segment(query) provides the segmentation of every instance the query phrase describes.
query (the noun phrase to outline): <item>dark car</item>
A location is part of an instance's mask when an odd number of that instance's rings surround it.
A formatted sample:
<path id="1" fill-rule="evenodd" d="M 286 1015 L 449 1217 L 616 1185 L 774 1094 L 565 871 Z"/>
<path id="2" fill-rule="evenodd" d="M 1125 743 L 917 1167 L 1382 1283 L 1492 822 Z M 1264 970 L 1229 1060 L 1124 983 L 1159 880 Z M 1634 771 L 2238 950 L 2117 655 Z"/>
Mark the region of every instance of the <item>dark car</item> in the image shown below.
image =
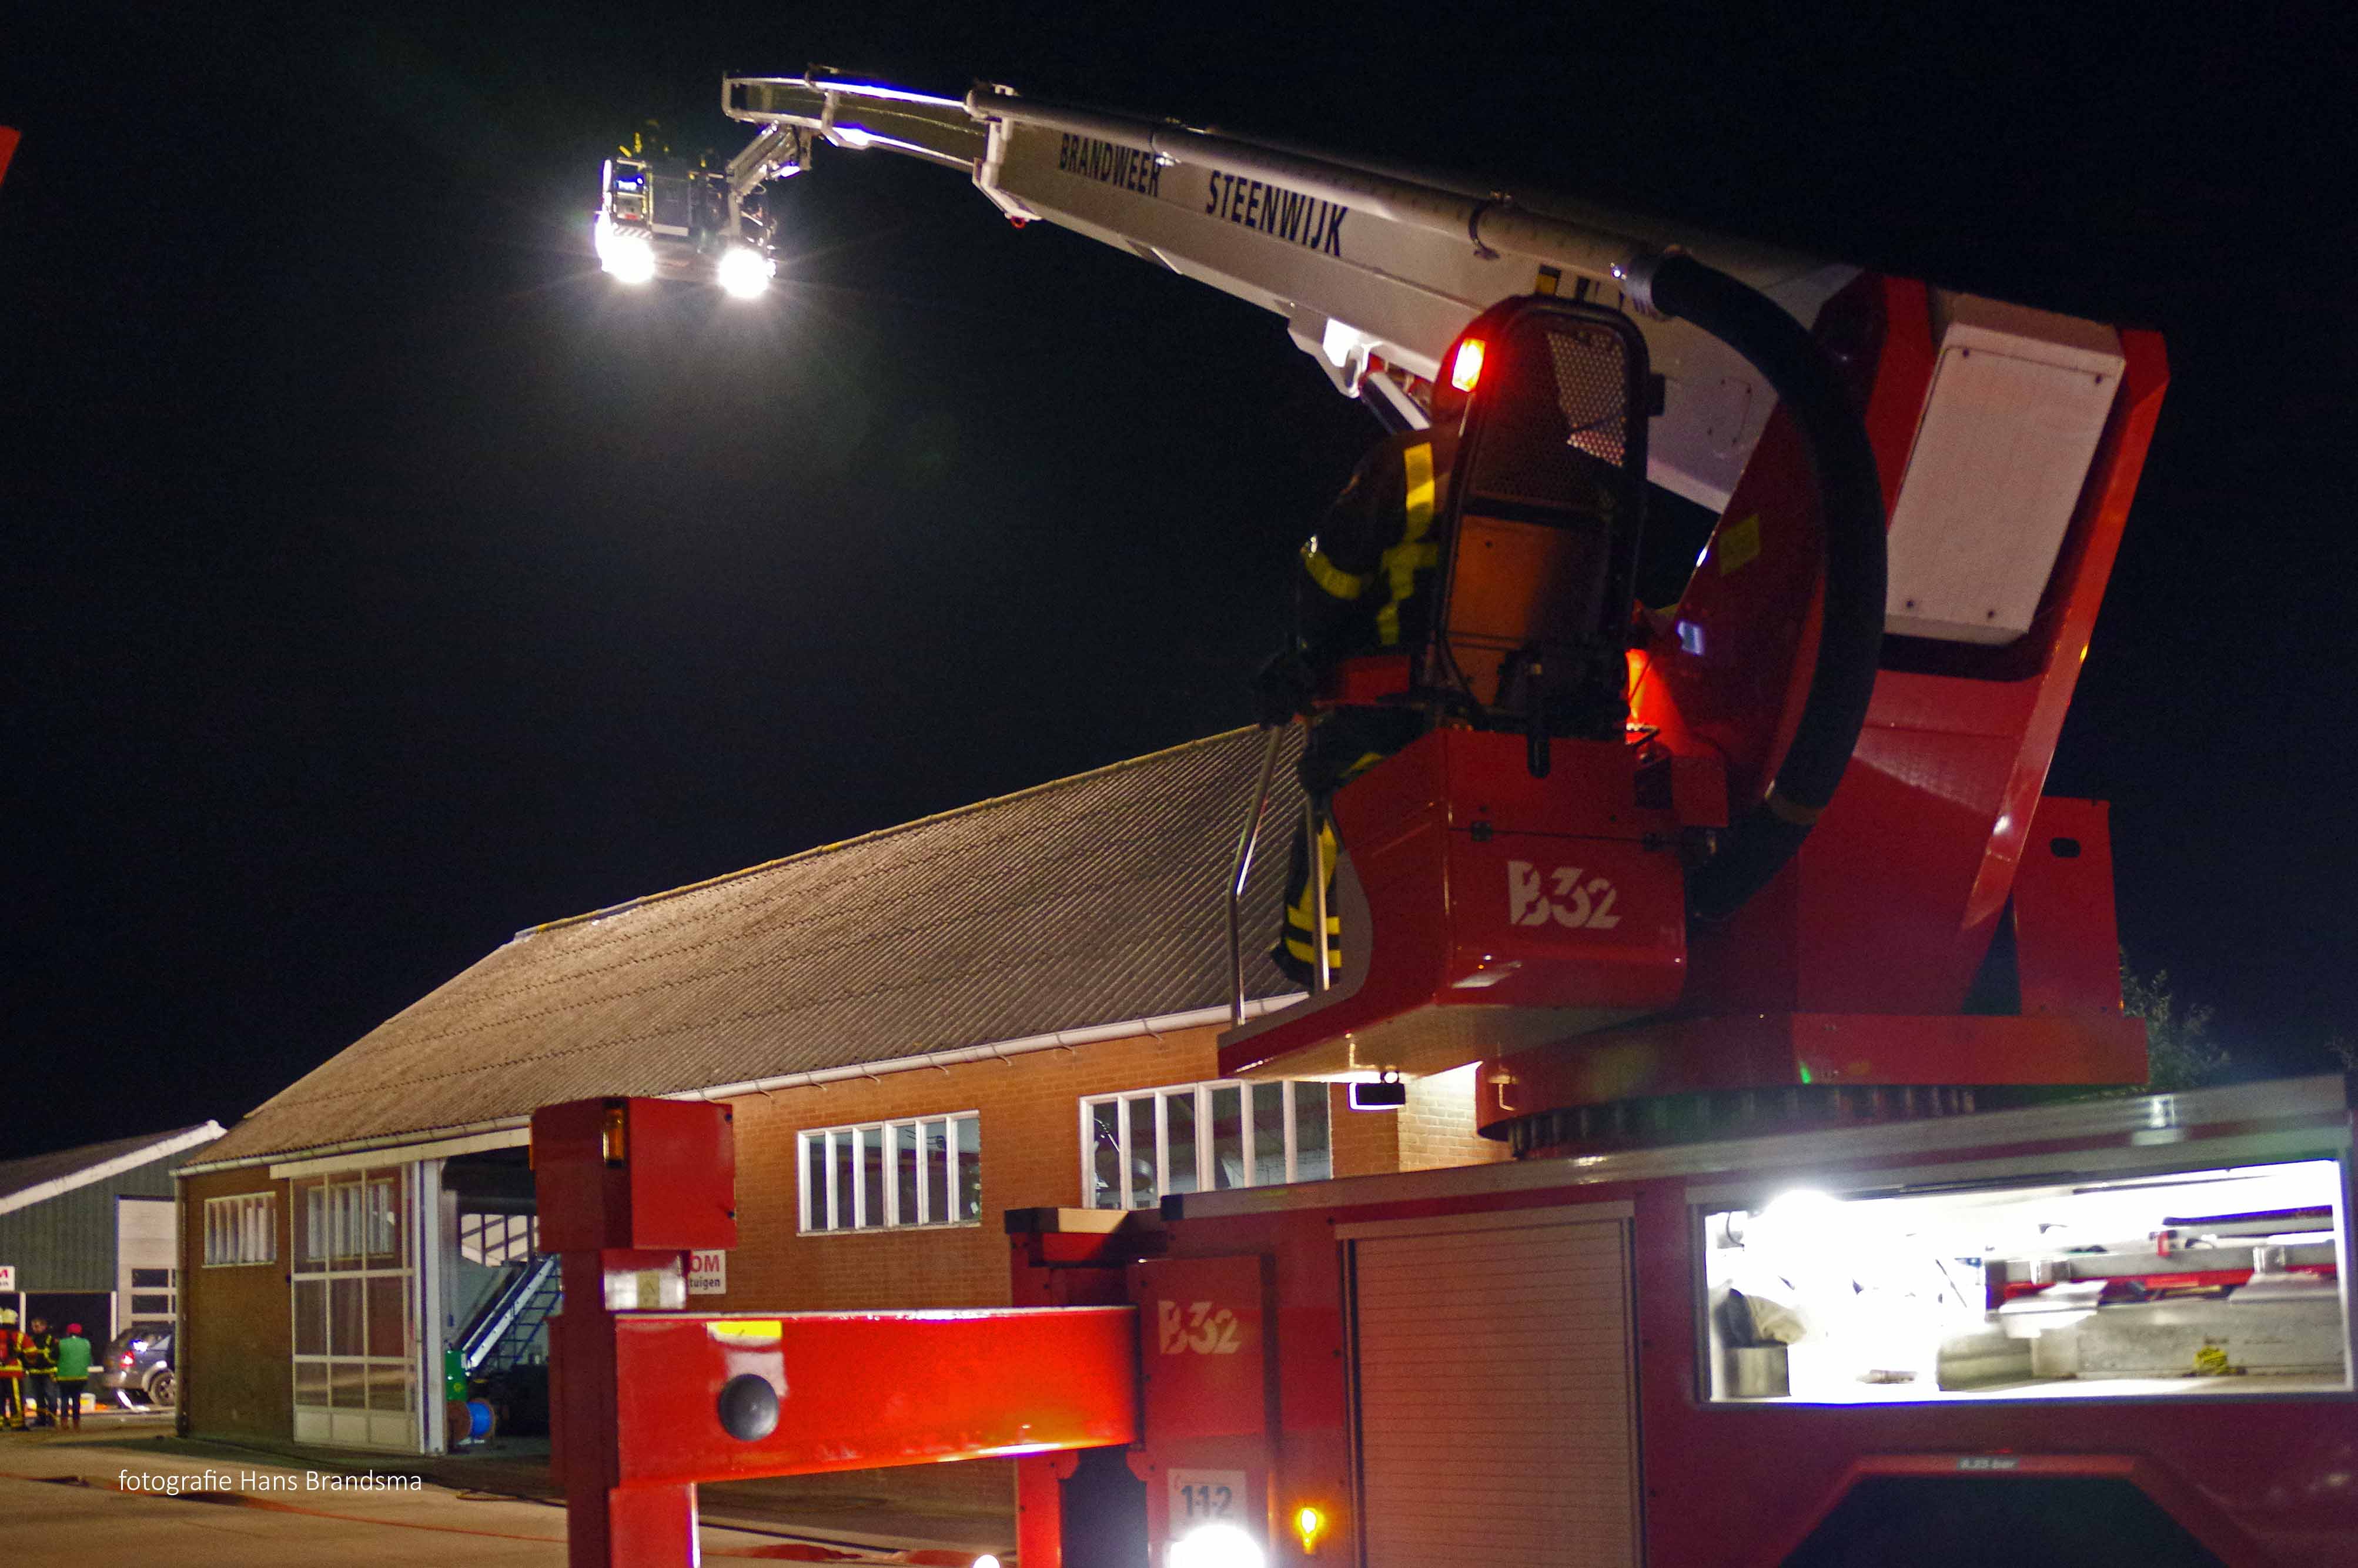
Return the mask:
<path id="1" fill-rule="evenodd" d="M 173 1360 L 173 1331 L 169 1325 L 135 1325 L 114 1336 L 92 1366 L 89 1387 L 94 1394 L 112 1393 L 118 1403 L 129 1408 L 143 1402 L 160 1407 L 171 1407 L 177 1397 L 177 1380 Z"/>

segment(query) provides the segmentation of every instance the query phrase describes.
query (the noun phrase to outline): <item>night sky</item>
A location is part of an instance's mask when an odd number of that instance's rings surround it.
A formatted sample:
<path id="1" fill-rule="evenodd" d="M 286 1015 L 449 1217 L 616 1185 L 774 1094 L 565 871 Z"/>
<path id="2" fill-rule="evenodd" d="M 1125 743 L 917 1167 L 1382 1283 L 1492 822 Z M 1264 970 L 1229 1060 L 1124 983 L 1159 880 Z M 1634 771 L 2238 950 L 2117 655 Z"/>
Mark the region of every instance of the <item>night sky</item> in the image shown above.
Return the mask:
<path id="1" fill-rule="evenodd" d="M 599 157 L 643 115 L 728 153 L 745 140 L 715 109 L 724 70 L 795 73 L 813 61 L 947 93 L 975 80 L 1596 199 L 2168 334 L 2175 379 L 2050 790 L 2113 799 L 2123 933 L 2133 960 L 2206 1003 L 2246 1073 L 2319 1069 L 2330 1034 L 2358 1034 L 2357 860 L 2345 791 L 2354 591 L 2352 257 L 2338 219 L 2355 151 L 2327 38 L 2125 39 L 2077 24 L 2012 37 L 1946 26 L 1743 27 L 1631 9 L 1433 25 L 1444 8 L 1321 7 L 1316 26 L 1074 6 L 1007 13 L 897 5 L 209 9 L 168 36 L 142 13 L 86 7 L 51 31 L 14 24 L 0 55 L 0 119 L 26 135 L 0 195 L 0 723 L 7 830 L 3 1157 L 242 1113 L 522 928 L 1114 761 L 1247 720 L 1246 679 L 1280 635 L 1288 555 L 1375 428 L 1262 314 L 1045 224 L 1019 234 L 953 173 L 840 153 L 780 192 L 792 236 L 779 289 L 750 308 L 702 288 L 623 294 L 598 274 L 585 245 Z"/>

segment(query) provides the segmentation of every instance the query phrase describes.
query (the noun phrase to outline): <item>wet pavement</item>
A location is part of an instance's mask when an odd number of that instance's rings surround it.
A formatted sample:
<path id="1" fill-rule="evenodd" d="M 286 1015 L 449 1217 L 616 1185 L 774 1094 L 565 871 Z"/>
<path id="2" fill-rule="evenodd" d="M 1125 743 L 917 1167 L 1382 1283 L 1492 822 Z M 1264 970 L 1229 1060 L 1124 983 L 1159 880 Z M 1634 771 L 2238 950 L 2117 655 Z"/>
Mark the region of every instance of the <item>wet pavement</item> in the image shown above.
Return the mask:
<path id="1" fill-rule="evenodd" d="M 565 1519 L 547 1478 L 545 1445 L 435 1459 L 280 1445 L 253 1447 L 173 1437 L 170 1413 L 104 1411 L 85 1415 L 83 1431 L 0 1432 L 0 1532 L 10 1563 L 169 1563 L 172 1568 L 287 1568 L 323 1563 L 563 1564 Z M 793 1482 L 754 1482 L 707 1488 L 699 1512 L 705 1558 L 963 1567 L 986 1550 L 1011 1562 L 1012 1519 L 998 1514 L 918 1511 L 798 1493 Z"/>

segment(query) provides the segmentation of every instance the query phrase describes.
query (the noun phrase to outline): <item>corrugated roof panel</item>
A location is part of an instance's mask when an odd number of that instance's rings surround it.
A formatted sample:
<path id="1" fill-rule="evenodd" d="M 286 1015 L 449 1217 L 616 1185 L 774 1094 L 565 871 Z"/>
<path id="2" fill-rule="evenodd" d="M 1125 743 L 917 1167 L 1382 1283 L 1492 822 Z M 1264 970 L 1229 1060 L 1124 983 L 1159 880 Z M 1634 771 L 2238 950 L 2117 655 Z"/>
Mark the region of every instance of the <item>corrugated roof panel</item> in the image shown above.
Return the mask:
<path id="1" fill-rule="evenodd" d="M 524 1115 L 543 1103 L 597 1095 L 673 1093 L 795 1073 L 828 1070 L 1222 1004 L 1228 995 L 1225 888 L 1266 736 L 1242 730 L 518 935 L 272 1098 L 206 1152 L 206 1161 L 251 1158 Z M 1288 836 L 1301 800 L 1292 774 L 1297 731 L 1289 735 L 1248 901 L 1248 990 L 1260 997 L 1291 989 L 1261 952 L 1274 926 Z"/>

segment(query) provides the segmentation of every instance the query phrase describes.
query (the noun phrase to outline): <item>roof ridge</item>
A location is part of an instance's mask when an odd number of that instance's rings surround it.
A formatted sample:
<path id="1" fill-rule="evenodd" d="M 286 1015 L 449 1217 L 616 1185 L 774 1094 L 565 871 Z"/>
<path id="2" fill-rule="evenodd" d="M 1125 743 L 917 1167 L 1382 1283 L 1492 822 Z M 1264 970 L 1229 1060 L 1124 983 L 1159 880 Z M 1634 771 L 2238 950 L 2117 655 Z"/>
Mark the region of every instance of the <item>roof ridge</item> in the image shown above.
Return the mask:
<path id="1" fill-rule="evenodd" d="M 1259 728 L 1243 726 L 978 801 L 775 859 L 609 906 L 522 928 L 510 939 L 513 944 L 548 932 L 573 927 L 721 885 L 821 855 L 831 854 L 1080 783 L 1149 764 L 1176 754 L 1217 744 Z"/>

